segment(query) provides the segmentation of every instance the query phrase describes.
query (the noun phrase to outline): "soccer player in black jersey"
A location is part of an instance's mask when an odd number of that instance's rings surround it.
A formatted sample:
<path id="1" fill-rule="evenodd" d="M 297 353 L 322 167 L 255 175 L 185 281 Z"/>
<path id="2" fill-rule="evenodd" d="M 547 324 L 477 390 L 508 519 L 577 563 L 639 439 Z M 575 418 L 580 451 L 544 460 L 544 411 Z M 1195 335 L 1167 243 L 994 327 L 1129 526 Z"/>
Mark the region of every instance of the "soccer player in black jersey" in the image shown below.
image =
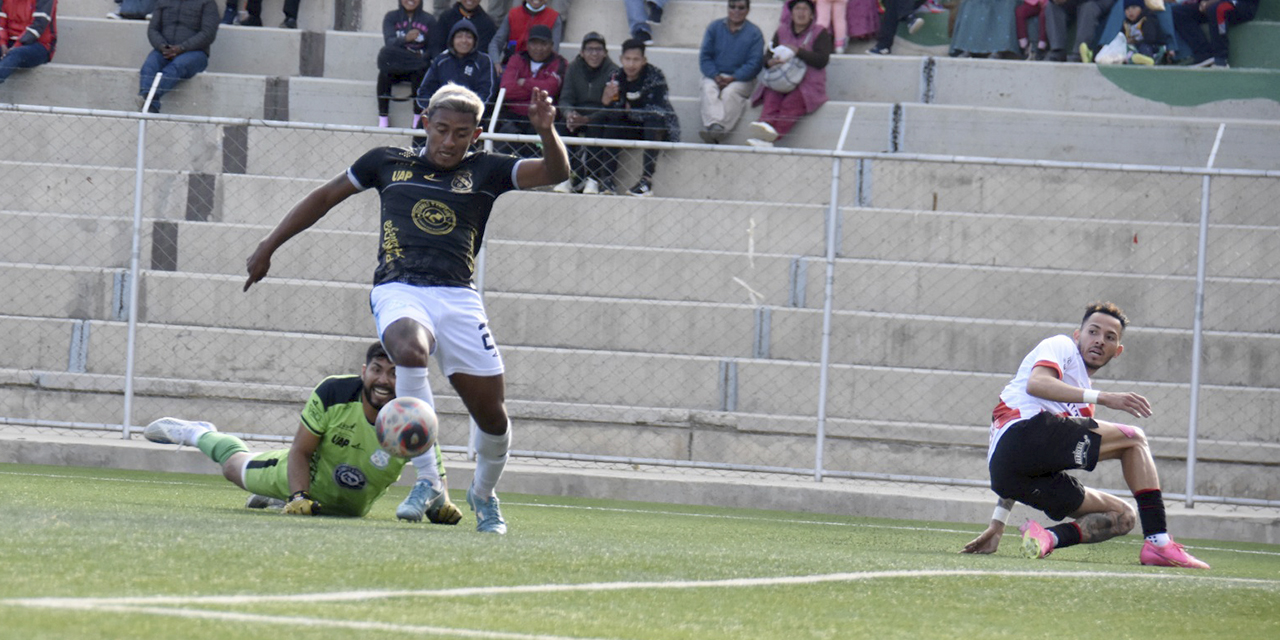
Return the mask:
<path id="1" fill-rule="evenodd" d="M 477 531 L 501 534 L 507 531 L 494 490 L 505 465 L 510 444 L 510 425 L 504 401 L 504 368 L 481 299 L 472 282 L 474 263 L 494 201 L 505 191 L 551 185 L 569 178 L 566 148 L 554 129 L 556 110 L 546 92 L 535 89 L 528 116 L 542 142 L 543 156 L 531 160 L 469 149 L 481 133 L 482 100 L 468 89 L 451 83 L 437 91 L 426 106 L 426 144 L 421 151 L 381 146 L 366 153 L 346 171 L 301 199 L 248 257 L 245 290 L 268 274 L 272 254 L 289 239 L 313 225 L 340 202 L 364 189 L 377 188 L 381 199 L 380 247 L 371 300 L 377 331 L 397 370 L 396 395 L 418 397 L 435 406 L 427 378 L 428 355 L 433 354 L 478 426 L 476 474 L 466 496 L 477 517 Z M 425 456 L 413 461 L 420 478 L 396 515 L 414 521 L 444 497 L 434 459 Z"/>

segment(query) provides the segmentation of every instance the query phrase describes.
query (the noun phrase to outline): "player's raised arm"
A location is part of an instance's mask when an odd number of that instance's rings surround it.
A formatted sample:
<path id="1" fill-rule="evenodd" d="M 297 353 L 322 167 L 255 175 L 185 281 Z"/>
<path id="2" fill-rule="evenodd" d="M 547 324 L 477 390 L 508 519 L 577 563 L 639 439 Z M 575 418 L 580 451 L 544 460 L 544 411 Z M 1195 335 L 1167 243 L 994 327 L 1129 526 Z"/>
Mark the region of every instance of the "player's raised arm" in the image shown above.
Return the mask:
<path id="1" fill-rule="evenodd" d="M 312 226 L 333 208 L 347 198 L 359 191 L 344 172 L 327 183 L 315 189 L 296 204 L 267 236 L 259 244 L 246 261 L 248 276 L 243 290 L 247 291 L 253 284 L 263 279 L 269 271 L 271 258 L 277 249 L 294 236 Z"/>
<path id="2" fill-rule="evenodd" d="M 1126 412 L 1140 418 L 1150 417 L 1152 413 L 1150 402 L 1144 397 L 1136 393 L 1103 392 L 1079 388 L 1060 380 L 1052 368 L 1044 366 L 1037 366 L 1032 371 L 1027 384 L 1027 392 L 1034 396 L 1048 400 L 1060 402 L 1100 404 L 1109 408 Z"/>
<path id="3" fill-rule="evenodd" d="M 531 123 L 542 139 L 543 155 L 541 159 L 521 162 L 517 171 L 517 180 L 519 188 L 526 189 L 560 183 L 569 178 L 570 170 L 566 147 L 555 129 L 556 108 L 547 92 L 538 88 L 534 88 L 528 116 Z"/>

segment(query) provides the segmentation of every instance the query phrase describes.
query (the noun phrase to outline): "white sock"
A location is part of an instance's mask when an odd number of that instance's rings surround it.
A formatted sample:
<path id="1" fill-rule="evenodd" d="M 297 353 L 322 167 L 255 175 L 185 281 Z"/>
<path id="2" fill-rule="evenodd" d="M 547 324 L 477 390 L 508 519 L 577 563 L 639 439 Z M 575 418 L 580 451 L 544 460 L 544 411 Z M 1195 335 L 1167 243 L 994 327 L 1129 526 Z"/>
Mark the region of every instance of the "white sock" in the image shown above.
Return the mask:
<path id="1" fill-rule="evenodd" d="M 428 380 L 428 369 L 424 367 L 406 367 L 396 366 L 396 397 L 415 397 L 423 400 L 434 409 L 434 398 Z M 429 480 L 435 488 L 440 489 L 441 481 L 434 447 L 421 455 L 412 459 L 418 478 Z"/>
<path id="2" fill-rule="evenodd" d="M 509 422 L 507 430 L 502 436 L 496 436 L 480 431 L 477 437 L 476 448 L 477 456 L 475 472 L 472 484 L 473 492 L 478 498 L 486 500 L 494 496 L 494 491 L 507 462 L 511 438 L 511 428 Z"/>
<path id="3" fill-rule="evenodd" d="M 1157 546 L 1165 546 L 1171 541 L 1170 536 L 1165 532 L 1146 536 L 1146 540 Z"/>
<path id="4" fill-rule="evenodd" d="M 1057 548 L 1060 542 L 1060 541 L 1056 533 L 1051 530 L 1045 529 L 1050 535 L 1052 539 L 1053 547 Z"/>

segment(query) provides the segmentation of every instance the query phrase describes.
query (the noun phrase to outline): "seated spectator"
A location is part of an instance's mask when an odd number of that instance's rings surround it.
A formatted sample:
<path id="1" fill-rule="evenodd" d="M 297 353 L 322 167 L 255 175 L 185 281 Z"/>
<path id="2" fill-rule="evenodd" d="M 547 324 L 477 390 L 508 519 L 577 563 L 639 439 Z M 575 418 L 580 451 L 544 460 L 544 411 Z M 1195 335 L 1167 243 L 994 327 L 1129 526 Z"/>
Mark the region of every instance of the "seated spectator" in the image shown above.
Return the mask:
<path id="1" fill-rule="evenodd" d="M 421 0 L 398 0 L 399 7 L 385 14 L 382 26 L 384 45 L 378 54 L 377 101 L 380 128 L 389 126 L 389 104 L 392 98 L 391 91 L 394 84 L 408 82 L 415 91 L 421 85 L 436 52 L 429 49 L 428 42 L 432 41 L 436 25 L 435 18 L 421 9 Z M 418 128 L 420 116 L 415 113 L 412 127 Z"/>
<path id="2" fill-rule="evenodd" d="M 150 14 L 154 12 L 155 0 L 116 0 L 116 4 L 120 5 L 117 10 L 106 14 L 106 18 L 117 20 L 149 20 Z M 229 10 L 235 11 L 232 6 L 228 4 Z"/>
<path id="3" fill-rule="evenodd" d="M 907 22 L 909 33 L 915 34 L 924 24 L 924 18 L 915 12 L 923 5 L 923 0 L 883 0 L 884 13 L 880 18 L 880 24 L 875 46 L 866 52 L 873 55 L 890 55 L 896 36 L 900 22 Z"/>
<path id="4" fill-rule="evenodd" d="M 460 20 L 465 19 L 470 21 L 477 38 L 475 46 L 476 50 L 483 53 L 488 51 L 491 42 L 497 30 L 497 26 L 493 19 L 480 5 L 480 0 L 459 0 L 450 7 L 437 12 L 437 29 L 433 31 L 435 41 L 429 48 L 438 54 L 448 49 L 450 45 L 447 41 L 453 32 L 453 26 Z"/>
<path id="5" fill-rule="evenodd" d="M 147 35 L 153 50 L 145 60 L 140 72 L 138 107 L 142 107 L 156 75 L 162 75 L 150 108 L 151 113 L 159 113 L 161 109 L 161 98 L 183 80 L 190 79 L 207 68 L 210 47 L 215 38 L 219 24 L 219 13 L 215 0 L 159 0 L 148 26 Z"/>
<path id="6" fill-rule="evenodd" d="M 4 83 L 14 70 L 21 68 L 32 68 L 49 62 L 55 53 L 57 36 L 55 0 L 0 0 L 0 86 Z"/>
<path id="7" fill-rule="evenodd" d="M 963 54 L 975 57 L 1016 57 L 1015 52 L 1020 53 L 1015 22 L 1018 0 L 965 0 L 959 8 L 950 48 L 952 57 Z"/>
<path id="8" fill-rule="evenodd" d="M 1178 40 L 1175 29 L 1172 9 L 1167 8 L 1162 11 L 1151 11 L 1166 39 L 1166 45 L 1165 62 L 1171 62 L 1179 58 L 1179 52 L 1185 51 L 1187 47 Z M 1092 48 L 1095 52 L 1114 39 L 1117 34 L 1122 32 L 1125 19 L 1125 3 L 1117 2 L 1109 13 L 1106 21 Z"/>
<path id="9" fill-rule="evenodd" d="M 1253 20 L 1258 10 L 1258 0 L 1202 0 L 1197 3 L 1180 4 L 1172 7 L 1173 22 L 1179 39 L 1188 47 L 1193 66 L 1202 67 L 1212 66 L 1229 68 L 1229 48 L 1228 27 Z M 1207 39 L 1203 25 L 1209 26 Z"/>
<path id="10" fill-rule="evenodd" d="M 746 19 L 750 9 L 750 0 L 728 0 L 728 17 L 711 21 L 706 30 L 701 45 L 699 59 L 701 73 L 701 115 L 703 127 L 699 133 L 704 142 L 717 143 L 723 140 L 737 124 L 746 108 L 755 84 L 755 80 L 763 65 L 764 38 L 761 29 Z"/>
<path id="11" fill-rule="evenodd" d="M 1164 61 L 1167 45 L 1168 37 L 1163 31 L 1153 13 L 1144 6 L 1143 0 L 1123 0 L 1125 20 L 1123 26 L 1126 42 L 1125 63 L 1151 66 Z"/>
<path id="12" fill-rule="evenodd" d="M 488 6 L 487 10 L 490 15 L 505 16 L 509 13 L 512 4 L 512 0 L 488 0 L 487 4 Z M 563 21 L 567 24 L 569 19 L 569 13 L 571 5 L 571 0 L 550 0 L 550 5 L 560 16 Z M 434 0 L 438 4 L 449 0 Z"/>
<path id="13" fill-rule="evenodd" d="M 434 59 L 429 67 L 423 80 L 417 89 L 417 114 L 423 113 L 432 97 L 439 88 L 451 82 L 466 87 L 474 92 L 487 103 L 491 100 L 495 92 L 494 87 L 496 81 L 493 66 L 487 55 L 477 45 L 479 39 L 474 25 L 466 18 L 454 23 L 449 36 L 449 48 Z M 418 126 L 419 120 L 415 117 L 414 128 Z"/>
<path id="14" fill-rule="evenodd" d="M 1082 49 L 1091 49 L 1103 15 L 1110 11 L 1116 0 L 1048 0 L 1044 9 L 1046 13 L 1045 22 L 1049 52 L 1046 59 L 1052 61 L 1082 62 Z M 1071 16 L 1075 17 L 1076 22 L 1075 41 L 1070 41 L 1067 36 L 1067 26 Z M 965 0 L 965 7 L 974 0 Z"/>
<path id="15" fill-rule="evenodd" d="M 812 113 L 828 101 L 826 86 L 826 67 L 834 50 L 831 33 L 815 23 L 813 0 L 790 0 L 788 4 L 790 11 L 790 23 L 778 29 L 773 38 L 770 50 L 765 56 L 765 66 L 770 68 L 787 63 L 795 56 L 804 62 L 807 69 L 802 80 L 793 90 L 783 93 L 767 87 L 762 83 L 757 86 L 752 98 L 752 105 L 763 104 L 760 121 L 751 123 L 753 138 L 748 140 L 748 144 L 758 147 L 773 147 L 775 141 L 785 136 L 802 116 Z"/>
<path id="16" fill-rule="evenodd" d="M 669 89 L 663 72 L 646 61 L 644 41 L 633 38 L 622 44 L 621 68 L 613 73 L 602 95 L 602 103 L 608 107 L 599 118 L 599 133 L 590 137 L 657 141 L 678 141 L 680 137 L 679 120 L 669 100 Z M 645 149 L 643 153 L 642 177 L 627 193 L 633 196 L 644 197 L 651 196 L 659 149 Z M 602 187 L 602 192 L 613 192 L 617 165 L 617 148 L 606 148 L 602 150 L 605 160 L 604 175 L 609 177 Z"/>
<path id="17" fill-rule="evenodd" d="M 669 0 L 624 0 L 624 6 L 628 22 L 628 28 L 632 38 L 640 40 L 647 46 L 654 45 L 653 36 L 654 26 L 661 24 L 665 7 Z"/>
<path id="18" fill-rule="evenodd" d="M 245 26 L 263 26 L 261 15 L 263 0 L 245 0 L 244 10 L 239 11 L 238 24 Z M 285 17 L 278 28 L 296 29 L 299 9 L 301 0 L 284 0 L 283 13 Z M 230 6 L 226 12 L 230 14 Z"/>
<path id="19" fill-rule="evenodd" d="M 865 40 L 875 37 L 879 30 L 880 22 L 880 6 L 878 0 L 849 0 L 847 6 L 846 21 L 848 37 L 852 40 Z"/>
<path id="20" fill-rule="evenodd" d="M 551 32 L 553 50 L 558 54 L 559 46 L 563 36 L 563 21 L 556 10 L 549 8 L 546 0 L 524 0 L 521 5 L 511 10 L 503 20 L 489 46 L 488 54 L 498 67 L 499 73 L 511 57 L 526 50 L 529 30 L 535 25 L 546 26 Z"/>
<path id="21" fill-rule="evenodd" d="M 608 57 L 605 39 L 598 33 L 592 32 L 585 35 L 579 54 L 569 66 L 560 98 L 559 110 L 565 116 L 560 130 L 563 136 L 594 136 L 599 132 L 591 125 L 604 118 L 603 92 L 611 77 L 620 68 Z M 554 190 L 561 193 L 580 191 L 587 194 L 598 194 L 605 179 L 603 156 L 596 147 L 568 146 L 572 175 L 570 179 L 556 186 Z"/>
<path id="22" fill-rule="evenodd" d="M 1048 46 L 1044 6 L 1049 0 L 1024 0 L 1016 7 L 1015 14 L 1017 41 L 1023 57 L 1028 60 L 1041 60 L 1047 54 Z M 1034 47 L 1029 41 L 1027 26 L 1027 21 L 1033 18 L 1038 18 L 1038 41 Z"/>
<path id="23" fill-rule="evenodd" d="M 528 118 L 529 110 L 535 87 L 544 90 L 554 101 L 558 102 L 568 65 L 567 61 L 553 50 L 551 28 L 538 24 L 530 27 L 527 38 L 527 48 L 511 57 L 506 66 L 499 86 L 507 91 L 499 116 L 499 132 L 513 134 L 534 134 L 535 130 Z M 520 145 L 504 151 L 523 157 L 540 157 L 540 152 L 528 145 Z"/>

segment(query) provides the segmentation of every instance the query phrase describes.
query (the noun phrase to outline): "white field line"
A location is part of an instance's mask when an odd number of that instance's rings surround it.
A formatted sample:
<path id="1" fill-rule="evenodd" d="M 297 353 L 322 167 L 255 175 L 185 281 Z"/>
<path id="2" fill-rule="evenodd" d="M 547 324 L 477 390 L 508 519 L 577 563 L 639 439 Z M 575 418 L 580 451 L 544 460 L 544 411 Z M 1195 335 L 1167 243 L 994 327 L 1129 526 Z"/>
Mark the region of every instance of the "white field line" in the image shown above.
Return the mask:
<path id="1" fill-rule="evenodd" d="M 663 516 L 676 516 L 698 518 L 723 519 L 790 524 L 801 524 L 923 532 L 950 533 L 965 535 L 976 535 L 980 531 L 921 526 L 885 525 L 866 523 L 838 522 L 807 519 L 783 519 L 736 515 L 680 512 L 645 509 L 630 509 L 615 507 L 602 507 L 579 505 L 564 505 L 537 503 L 526 503 L 503 500 L 503 504 L 513 506 L 613 512 Z M 207 484 L 177 481 L 167 481 L 121 478 L 112 478 L 0 471 L 0 475 L 5 475 L 46 478 L 124 482 L 144 484 L 177 485 L 210 488 Z M 1232 549 L 1197 545 L 1190 548 L 1200 550 L 1269 556 L 1280 556 L 1280 552 L 1272 551 Z M 1140 540 L 1116 540 L 1122 544 L 1142 544 Z"/>
<path id="2" fill-rule="evenodd" d="M 401 598 L 433 598 L 486 597 L 507 595 L 640 590 L 675 590 L 717 588 L 747 588 L 804 585 L 838 582 L 855 582 L 875 580 L 953 577 L 1002 577 L 1030 579 L 1062 578 L 1077 579 L 1125 579 L 1204 582 L 1235 586 L 1280 589 L 1280 580 L 1210 576 L 1202 573 L 1140 573 L 1081 571 L 1030 571 L 954 569 L 851 572 L 797 576 L 786 576 L 695 581 L 609 582 L 468 587 L 431 590 L 374 590 L 327 592 L 296 594 L 248 594 L 217 596 L 169 596 L 90 598 L 70 598 L 60 597 L 0 599 L 0 604 L 16 606 L 61 609 L 93 609 L 105 607 L 145 607 L 159 605 L 251 605 L 265 603 L 310 604 L 325 602 L 355 602 Z"/>

